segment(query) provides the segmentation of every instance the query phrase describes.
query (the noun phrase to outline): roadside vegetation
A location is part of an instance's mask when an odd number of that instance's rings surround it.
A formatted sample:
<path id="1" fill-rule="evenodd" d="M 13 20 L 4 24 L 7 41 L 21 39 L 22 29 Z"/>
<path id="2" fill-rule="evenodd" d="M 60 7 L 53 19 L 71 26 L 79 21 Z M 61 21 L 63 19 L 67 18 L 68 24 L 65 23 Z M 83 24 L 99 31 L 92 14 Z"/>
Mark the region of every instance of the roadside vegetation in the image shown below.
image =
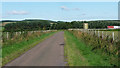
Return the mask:
<path id="1" fill-rule="evenodd" d="M 109 41 L 109 44 L 106 40 L 105 42 L 100 39 L 94 38 L 96 37 L 91 37 L 90 35 L 84 34 L 80 32 L 76 31 L 65 31 L 65 55 L 67 59 L 68 65 L 71 66 L 118 66 L 118 51 L 117 47 L 118 49 L 117 45 L 119 45 L 119 42 L 115 44 L 111 44 Z"/>
<path id="2" fill-rule="evenodd" d="M 22 38 L 24 37 L 19 37 L 19 38 L 15 40 L 15 39 L 11 41 L 10 40 L 5 42 L 4 44 L 3 42 L 2 49 L 2 65 L 4 65 L 14 59 L 18 57 L 33 47 L 42 41 L 54 34 L 56 32 L 45 32 L 47 33 L 34 34 L 28 37 Z"/>
<path id="3" fill-rule="evenodd" d="M 120 31 L 120 29 L 112 30 L 110 29 L 109 31 L 107 28 L 107 26 L 120 26 L 120 21 L 118 20 L 114 20 L 88 21 L 76 21 L 68 22 L 60 21 L 42 20 L 34 20 L 34 19 L 32 20 L 13 21 L 6 20 L 8 21 L 2 21 L 2 34 L 1 38 L 2 44 L 2 55 L 3 65 L 4 65 L 12 60 L 16 58 L 25 52 L 30 49 L 43 40 L 54 34 L 56 32 L 50 32 L 53 31 L 59 30 L 78 29 L 83 29 L 83 25 L 84 23 L 88 23 L 89 29 L 106 29 L 108 30 L 100 30 L 103 31 L 108 32 L 107 35 L 109 35 L 106 39 L 99 38 L 98 37 L 89 35 L 89 34 L 77 31 L 65 31 L 65 43 L 66 41 L 65 50 L 65 55 L 67 59 L 69 67 L 70 66 L 118 66 L 118 58 L 117 58 L 119 54 L 118 54 L 120 51 L 118 51 L 120 47 L 119 46 L 120 42 L 118 39 L 117 42 L 112 42 L 114 41 L 110 38 L 109 40 L 109 37 L 111 33 L 112 31 L 115 32 L 116 37 L 119 34 L 116 32 Z M 45 31 L 51 31 L 49 32 L 43 32 Z M 100 34 L 102 34 L 101 32 Z"/>

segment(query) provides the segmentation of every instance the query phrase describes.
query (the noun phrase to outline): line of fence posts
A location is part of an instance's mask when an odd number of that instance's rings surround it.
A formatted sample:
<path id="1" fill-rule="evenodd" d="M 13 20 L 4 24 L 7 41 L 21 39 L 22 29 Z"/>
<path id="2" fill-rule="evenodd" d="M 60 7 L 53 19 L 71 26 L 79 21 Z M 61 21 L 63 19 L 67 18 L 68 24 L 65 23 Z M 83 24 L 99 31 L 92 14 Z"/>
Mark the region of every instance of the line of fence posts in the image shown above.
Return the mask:
<path id="1" fill-rule="evenodd" d="M 6 37 L 7 40 L 11 39 L 10 38 L 10 32 L 3 32 L 5 36 L 3 36 L 1 37 L 4 38 Z M 48 30 L 44 31 L 27 31 L 27 33 L 32 33 L 30 34 L 41 32 L 49 32 L 51 30 Z M 25 34 L 25 31 L 22 31 L 18 32 L 12 32 L 15 34 L 13 36 L 17 35 L 16 36 L 18 35 Z M 13 37 L 12 36 L 12 38 L 13 38 Z"/>
<path id="2" fill-rule="evenodd" d="M 102 32 L 101 30 L 102 34 L 103 35 L 100 35 L 100 31 L 98 28 L 98 30 L 90 29 L 81 29 L 80 31 L 84 33 L 87 33 L 91 35 L 97 35 L 99 38 L 101 36 L 102 38 L 103 40 L 105 36 L 106 38 L 108 35 L 107 31 L 106 34 L 103 30 Z M 112 37 L 111 35 L 113 42 L 115 39 L 115 32 L 112 32 Z M 109 37 L 110 37 L 110 36 L 109 35 Z"/>

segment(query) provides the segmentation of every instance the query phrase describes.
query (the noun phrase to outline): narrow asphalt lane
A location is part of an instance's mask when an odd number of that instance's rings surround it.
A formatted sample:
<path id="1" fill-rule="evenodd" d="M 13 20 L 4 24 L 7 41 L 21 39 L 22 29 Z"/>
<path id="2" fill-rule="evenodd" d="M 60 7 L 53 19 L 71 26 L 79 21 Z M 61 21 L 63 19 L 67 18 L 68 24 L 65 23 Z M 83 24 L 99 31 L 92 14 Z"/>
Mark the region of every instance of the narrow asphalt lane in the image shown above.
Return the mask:
<path id="1" fill-rule="evenodd" d="M 49 38 L 40 43 L 33 48 L 28 51 L 19 57 L 7 64 L 4 66 L 63 66 L 65 65 L 64 60 L 64 32 L 60 31 L 62 32 L 59 32 L 55 34 Z"/>

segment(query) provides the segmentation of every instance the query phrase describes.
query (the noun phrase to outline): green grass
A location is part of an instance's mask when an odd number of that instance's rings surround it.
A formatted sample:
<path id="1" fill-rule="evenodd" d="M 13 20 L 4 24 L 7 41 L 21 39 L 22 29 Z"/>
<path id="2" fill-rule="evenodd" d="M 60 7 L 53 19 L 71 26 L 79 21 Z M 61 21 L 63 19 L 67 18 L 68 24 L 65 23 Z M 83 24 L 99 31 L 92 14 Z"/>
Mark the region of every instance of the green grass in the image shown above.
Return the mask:
<path id="1" fill-rule="evenodd" d="M 4 65 L 14 59 L 18 57 L 22 54 L 30 49 L 42 41 L 54 34 L 56 32 L 52 32 L 44 34 L 39 37 L 35 37 L 28 40 L 17 43 L 10 45 L 4 46 L 2 49 L 2 65 Z"/>
<path id="2" fill-rule="evenodd" d="M 4 29 L 4 27 L 2 26 L 0 26 L 0 31 L 1 33 Z"/>
<path id="3" fill-rule="evenodd" d="M 65 31 L 65 43 L 66 41 L 65 48 L 65 56 L 67 56 L 67 61 L 69 66 L 110 66 L 110 64 L 108 60 L 103 60 L 109 56 L 101 56 L 101 54 L 95 54 L 95 53 L 91 51 L 91 47 L 86 45 L 85 44 L 81 39 L 77 39 L 74 35 L 67 31 Z"/>

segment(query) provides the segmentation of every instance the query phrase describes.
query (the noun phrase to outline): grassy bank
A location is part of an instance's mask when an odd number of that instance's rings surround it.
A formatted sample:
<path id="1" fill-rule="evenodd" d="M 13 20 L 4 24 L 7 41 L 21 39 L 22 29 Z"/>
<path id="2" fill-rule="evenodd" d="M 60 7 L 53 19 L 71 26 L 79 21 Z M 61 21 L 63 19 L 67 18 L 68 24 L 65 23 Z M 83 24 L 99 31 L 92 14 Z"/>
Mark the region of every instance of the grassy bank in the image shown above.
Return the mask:
<path id="1" fill-rule="evenodd" d="M 91 46 L 87 46 L 82 40 L 82 39 L 79 38 L 79 39 L 71 33 L 67 31 L 65 31 L 65 43 L 66 41 L 65 46 L 65 56 L 67 57 L 67 61 L 69 66 L 111 66 L 110 61 L 109 59 L 108 61 L 109 57 L 110 56 L 104 55 L 102 57 L 102 55 L 98 53 L 94 53 L 92 50 L 92 47 Z"/>
<path id="2" fill-rule="evenodd" d="M 49 33 L 45 33 L 38 37 L 39 36 L 32 38 L 27 39 L 29 40 L 24 40 L 20 42 L 10 45 L 5 45 L 2 49 L 2 65 L 4 65 L 14 59 L 18 57 L 22 54 L 24 53 L 39 43 L 49 37 L 53 35 L 55 32 L 51 32 Z"/>

